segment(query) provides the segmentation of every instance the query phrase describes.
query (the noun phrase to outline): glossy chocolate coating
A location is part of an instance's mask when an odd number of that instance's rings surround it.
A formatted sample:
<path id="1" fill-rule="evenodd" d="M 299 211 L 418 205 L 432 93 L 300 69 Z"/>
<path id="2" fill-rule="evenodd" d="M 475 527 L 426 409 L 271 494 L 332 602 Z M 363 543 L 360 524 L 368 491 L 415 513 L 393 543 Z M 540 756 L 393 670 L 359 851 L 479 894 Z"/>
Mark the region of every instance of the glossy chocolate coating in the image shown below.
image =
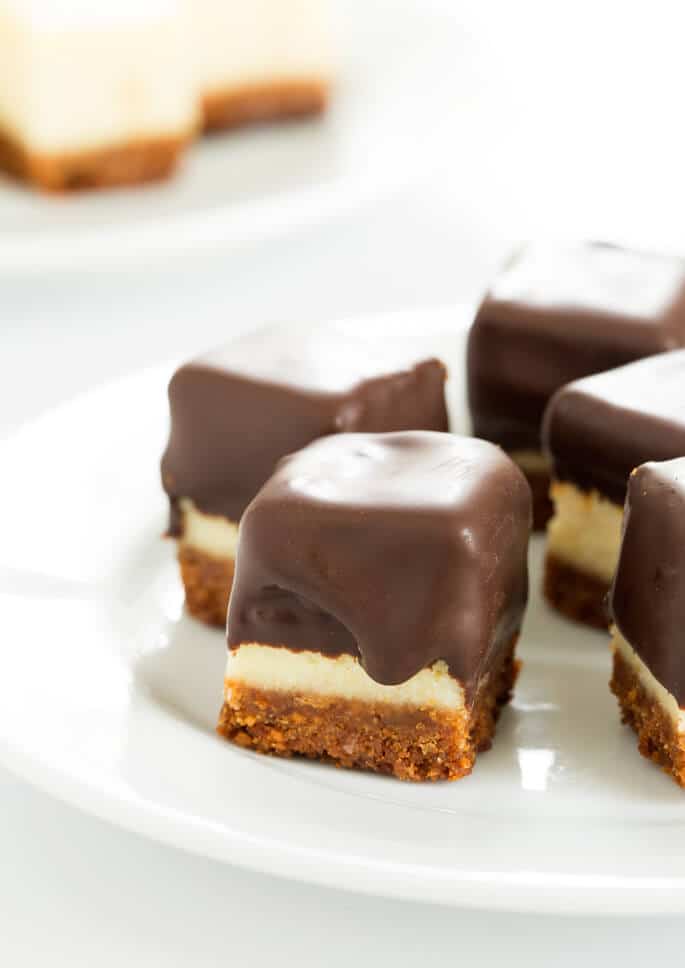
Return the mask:
<path id="1" fill-rule="evenodd" d="M 521 472 L 500 449 L 484 441 L 441 433 L 408 432 L 382 435 L 348 434 L 325 438 L 283 461 L 243 515 L 228 623 L 229 646 L 255 642 L 336 655 L 345 652 L 359 657 L 369 675 L 382 684 L 399 684 L 440 658 L 471 694 L 500 651 L 520 628 L 527 599 L 527 549 L 531 518 L 531 492 Z"/>
<path id="2" fill-rule="evenodd" d="M 685 345 L 685 262 L 679 259 L 638 253 L 600 243 L 561 247 L 531 245 L 523 248 L 501 273 L 481 305 L 468 340 L 468 393 L 474 433 L 510 449 L 539 449 L 541 422 L 546 405 L 553 393 L 568 382 L 648 356 Z"/>
<path id="3" fill-rule="evenodd" d="M 673 695 L 680 706 L 685 706 L 685 526 L 685 459 L 681 458 L 662 463 L 648 463 L 640 467 L 631 475 L 626 503 L 622 547 L 610 599 L 612 617 L 621 633 L 659 682 Z"/>
<path id="4" fill-rule="evenodd" d="M 272 472 L 278 460 L 322 436 L 344 431 L 380 432 L 407 429 L 447 430 L 447 414 L 444 394 L 445 366 L 437 359 L 429 359 L 399 337 L 390 344 L 341 322 L 311 329 L 279 327 L 259 330 L 178 369 L 169 386 L 171 421 L 170 439 L 162 461 L 162 482 L 172 502 L 172 533 L 178 533 L 173 512 L 177 498 L 189 497 L 201 511 L 236 520 Z"/>
<path id="5" fill-rule="evenodd" d="M 685 349 L 656 356 L 575 382 L 561 389 L 551 401 L 545 416 L 543 435 L 545 449 L 552 461 L 554 477 L 569 481 L 584 490 L 595 489 L 615 503 L 623 505 L 629 475 L 634 468 L 645 462 L 669 460 L 685 454 Z"/>

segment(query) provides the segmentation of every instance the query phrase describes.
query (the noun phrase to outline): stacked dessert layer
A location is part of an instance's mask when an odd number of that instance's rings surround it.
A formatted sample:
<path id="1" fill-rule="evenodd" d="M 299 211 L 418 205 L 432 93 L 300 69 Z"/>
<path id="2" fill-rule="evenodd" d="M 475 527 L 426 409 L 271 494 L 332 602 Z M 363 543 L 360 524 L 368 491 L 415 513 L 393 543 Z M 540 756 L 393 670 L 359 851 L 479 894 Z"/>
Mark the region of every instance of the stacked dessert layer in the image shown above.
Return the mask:
<path id="1" fill-rule="evenodd" d="M 157 0 L 126 0 L 116 3 L 88 0 L 0 0 L 0 168 L 47 190 L 67 190 L 138 183 L 169 175 L 186 145 L 203 129 L 231 128 L 249 122 L 312 115 L 326 108 L 332 66 L 324 0 Z"/>
<path id="2" fill-rule="evenodd" d="M 509 700 L 518 669 L 514 654 L 527 599 L 527 548 L 532 514 L 530 490 L 518 467 L 492 443 L 448 434 L 444 363 L 417 350 L 417 339 L 397 336 L 392 342 L 343 323 L 306 329 L 269 328 L 253 333 L 178 369 L 170 384 L 171 432 L 162 463 L 162 479 L 170 500 L 170 533 L 177 538 L 188 610 L 210 624 L 224 625 L 229 598 L 229 653 L 219 733 L 235 743 L 265 753 L 307 756 L 414 780 L 461 778 L 471 771 L 478 752 L 491 745 L 500 708 Z"/>
<path id="3" fill-rule="evenodd" d="M 248 3 L 234 0 L 186 0 L 193 23 L 193 31 L 203 124 L 206 130 L 221 130 L 256 121 L 302 117 L 318 114 L 325 109 L 328 99 L 331 68 L 331 42 L 325 10 L 326 0 L 252 0 Z"/>
<path id="4" fill-rule="evenodd" d="M 515 649 L 527 601 L 527 546 L 534 508 L 539 526 L 548 518 L 544 595 L 561 615 L 606 631 L 613 620 L 613 683 L 623 717 L 638 732 L 640 749 L 685 786 L 685 669 L 679 644 L 685 605 L 685 262 L 596 244 L 520 251 L 485 297 L 470 332 L 466 378 L 475 432 L 486 440 L 449 434 L 444 393 L 446 365 L 395 340 L 382 342 L 347 325 L 260 330 L 179 369 L 170 383 L 171 433 L 161 469 L 190 612 L 208 622 L 223 625 L 228 607 L 228 659 L 218 733 L 241 746 L 280 756 L 297 754 L 414 780 L 463 778 L 492 741 L 498 712 L 511 695 L 517 672 Z"/>
<path id="5" fill-rule="evenodd" d="M 422 355 L 399 338 L 391 345 L 342 324 L 331 324 L 305 330 L 271 327 L 250 334 L 179 368 L 169 385 L 171 428 L 168 446 L 162 461 L 162 480 L 171 505 L 170 533 L 179 540 L 179 557 L 188 607 L 193 614 L 209 623 L 224 626 L 233 573 L 239 521 L 245 509 L 274 470 L 279 459 L 321 437 L 340 432 L 366 431 L 383 432 L 408 429 L 446 431 L 447 415 L 444 393 L 446 370 L 440 361 Z"/>
<path id="6" fill-rule="evenodd" d="M 547 410 L 543 435 L 553 466 L 552 494 L 556 511 L 548 527 L 545 593 L 551 604 L 570 617 L 601 628 L 607 628 L 606 599 L 618 560 L 623 508 L 629 476 L 634 468 L 648 460 L 664 460 L 685 455 L 685 350 L 662 354 L 570 384 L 555 395 Z"/>
<path id="7" fill-rule="evenodd" d="M 514 256 L 486 293 L 470 333 L 468 351 L 468 394 L 474 433 L 505 448 L 527 474 L 535 497 L 535 526 L 542 529 L 553 510 L 548 494 L 550 479 L 550 459 L 542 444 L 542 423 L 546 407 L 555 392 L 569 382 L 685 344 L 685 264 L 679 259 L 633 252 L 605 244 L 560 246 L 528 245 Z"/>
<path id="8" fill-rule="evenodd" d="M 685 665 L 679 643 L 685 616 L 685 489 L 685 264 L 681 259 L 630 252 L 610 246 L 590 245 L 561 249 L 529 246 L 508 265 L 485 299 L 471 331 L 468 367 L 470 401 L 475 432 L 506 446 L 528 475 L 536 497 L 536 524 L 542 527 L 548 518 L 544 593 L 550 605 L 567 617 L 604 630 L 612 620 L 614 668 L 611 686 L 618 698 L 624 720 L 637 731 L 640 750 L 685 786 Z"/>
<path id="9" fill-rule="evenodd" d="M 241 523 L 236 572 L 228 624 L 229 655 L 219 732 L 236 743 L 266 753 L 299 754 L 415 780 L 460 778 L 471 771 L 478 751 L 490 747 L 500 707 L 509 699 L 517 671 L 514 653 L 527 598 L 527 549 L 531 515 L 530 491 L 520 471 L 499 449 L 483 441 L 432 432 L 388 434 L 343 434 L 322 439 L 284 461 L 248 508 Z"/>

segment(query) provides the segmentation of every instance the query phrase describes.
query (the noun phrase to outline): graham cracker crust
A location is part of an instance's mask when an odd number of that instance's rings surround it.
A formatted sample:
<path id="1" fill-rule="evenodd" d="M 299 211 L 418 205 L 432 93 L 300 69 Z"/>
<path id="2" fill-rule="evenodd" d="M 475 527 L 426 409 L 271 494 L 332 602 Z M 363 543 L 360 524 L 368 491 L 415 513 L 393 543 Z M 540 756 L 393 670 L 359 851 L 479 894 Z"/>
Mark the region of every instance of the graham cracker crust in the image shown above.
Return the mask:
<path id="1" fill-rule="evenodd" d="M 320 114 L 326 109 L 329 98 L 329 83 L 322 79 L 305 79 L 301 80 L 277 80 L 261 84 L 256 84 L 207 93 L 201 100 L 205 131 L 223 130 L 248 124 L 283 119 L 295 119 Z"/>
<path id="2" fill-rule="evenodd" d="M 209 625 L 225 628 L 228 605 L 234 574 L 234 561 L 230 559 L 219 559 L 188 546 L 181 544 L 178 551 L 178 559 L 185 592 L 187 609 L 195 617 Z"/>
<path id="3" fill-rule="evenodd" d="M 228 699 L 221 710 L 217 732 L 226 739 L 261 753 L 288 757 L 295 755 L 334 763 L 338 767 L 364 769 L 412 781 L 460 779 L 471 772 L 478 753 L 490 748 L 501 709 L 509 700 L 520 666 L 514 657 L 516 637 L 481 688 L 471 711 L 370 702 L 321 695 L 258 689 L 237 681 L 226 681 Z"/>
<path id="4" fill-rule="evenodd" d="M 0 169 L 20 180 L 27 181 L 48 192 L 65 192 L 139 184 L 164 178 L 171 174 L 182 151 L 191 139 L 187 137 L 164 137 L 136 140 L 120 145 L 87 151 L 51 155 L 32 152 L 8 134 L 0 131 Z"/>
<path id="5" fill-rule="evenodd" d="M 639 752 L 658 765 L 681 786 L 685 787 L 685 738 L 678 732 L 672 719 L 658 702 L 644 687 L 635 671 L 619 652 L 614 650 L 613 670 L 610 686 L 620 705 L 623 722 L 629 725 L 637 734 Z"/>
<path id="6" fill-rule="evenodd" d="M 548 471 L 538 471 L 530 472 L 523 470 L 531 489 L 533 501 L 533 531 L 544 531 L 547 523 L 554 513 L 554 506 L 549 494 L 551 479 Z"/>
<path id="7" fill-rule="evenodd" d="M 606 600 L 610 585 L 602 580 L 580 571 L 548 552 L 546 556 L 543 591 L 545 597 L 551 606 L 570 619 L 595 628 L 606 630 L 609 625 Z"/>

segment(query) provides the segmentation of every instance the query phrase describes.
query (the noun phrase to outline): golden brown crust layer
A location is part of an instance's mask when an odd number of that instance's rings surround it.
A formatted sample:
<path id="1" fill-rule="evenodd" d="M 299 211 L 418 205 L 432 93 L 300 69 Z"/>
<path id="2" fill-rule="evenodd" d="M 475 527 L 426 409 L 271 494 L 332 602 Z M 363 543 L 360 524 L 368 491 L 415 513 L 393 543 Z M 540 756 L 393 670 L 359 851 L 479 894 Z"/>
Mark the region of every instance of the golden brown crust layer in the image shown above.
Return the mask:
<path id="1" fill-rule="evenodd" d="M 548 471 L 537 471 L 531 472 L 523 470 L 523 472 L 531 488 L 533 500 L 533 530 L 538 531 L 544 531 L 548 521 L 553 515 L 554 507 L 549 495 L 551 480 Z"/>
<path id="2" fill-rule="evenodd" d="M 606 605 L 606 599 L 610 586 L 602 580 L 578 570 L 548 552 L 545 560 L 544 595 L 550 605 L 570 619 L 596 628 L 607 629 L 609 621 Z"/>
<path id="3" fill-rule="evenodd" d="M 365 769 L 412 781 L 462 778 L 471 772 L 478 752 L 490 748 L 501 707 L 509 701 L 519 666 L 514 657 L 515 639 L 480 691 L 471 713 L 464 709 L 452 712 L 443 708 L 404 706 L 290 692 L 263 691 L 237 681 L 229 681 L 230 699 L 224 703 L 217 728 L 218 734 L 239 745 L 263 753 L 288 757 L 295 754 L 314 759 L 330 761 L 341 767 Z"/>
<path id="4" fill-rule="evenodd" d="M 195 617 L 209 625 L 225 628 L 228 605 L 234 574 L 234 561 L 230 559 L 218 559 L 189 546 L 179 545 L 178 559 L 185 592 L 187 609 Z"/>
<path id="5" fill-rule="evenodd" d="M 205 94 L 202 100 L 202 108 L 205 130 L 211 131 L 228 129 L 252 123 L 291 118 L 301 118 L 322 113 L 326 109 L 329 98 L 329 84 L 325 79 L 277 80 L 262 84 L 249 85 Z"/>
<path id="6" fill-rule="evenodd" d="M 639 752 L 645 757 L 652 760 L 673 777 L 678 784 L 685 787 L 685 739 L 678 732 L 672 719 L 659 703 L 644 687 L 635 671 L 618 651 L 614 651 L 613 670 L 610 686 L 619 701 L 623 722 L 627 723 L 637 734 Z"/>
<path id="7" fill-rule="evenodd" d="M 121 145 L 86 151 L 51 155 L 32 152 L 7 134 L 0 131 L 0 169 L 19 179 L 30 182 L 42 189 L 51 192 L 65 192 L 139 184 L 167 177 L 172 172 L 183 149 L 189 141 L 189 137 L 175 137 L 140 139 Z"/>

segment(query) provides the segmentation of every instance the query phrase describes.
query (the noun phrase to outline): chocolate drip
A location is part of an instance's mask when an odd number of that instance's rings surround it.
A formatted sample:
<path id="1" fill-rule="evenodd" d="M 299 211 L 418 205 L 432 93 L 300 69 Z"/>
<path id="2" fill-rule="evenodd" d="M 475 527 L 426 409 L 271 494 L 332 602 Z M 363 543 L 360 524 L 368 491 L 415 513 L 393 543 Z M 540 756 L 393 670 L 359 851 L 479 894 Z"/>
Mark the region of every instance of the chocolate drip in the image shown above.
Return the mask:
<path id="1" fill-rule="evenodd" d="M 531 517 L 531 495 L 523 475 L 499 448 L 480 440 L 427 432 L 378 435 L 348 434 L 325 439 L 284 460 L 243 515 L 228 626 L 229 646 L 253 642 L 333 654 L 347 653 L 358 656 L 369 675 L 382 684 L 399 684 L 438 659 L 445 660 L 452 675 L 461 680 L 469 696 L 520 627 L 527 599 L 527 548 Z"/>
<path id="2" fill-rule="evenodd" d="M 200 510 L 236 521 L 273 470 L 278 460 L 323 436 L 343 431 L 391 431 L 405 429 L 447 430 L 447 415 L 444 395 L 445 367 L 438 359 L 423 359 L 416 349 L 404 348 L 399 340 L 390 347 L 341 325 L 291 333 L 288 329 L 267 329 L 243 338 L 199 360 L 186 364 L 175 373 L 169 388 L 171 427 L 168 445 L 162 461 L 162 482 L 172 504 L 171 531 L 174 525 L 173 502 L 182 497 L 190 498 Z"/>

